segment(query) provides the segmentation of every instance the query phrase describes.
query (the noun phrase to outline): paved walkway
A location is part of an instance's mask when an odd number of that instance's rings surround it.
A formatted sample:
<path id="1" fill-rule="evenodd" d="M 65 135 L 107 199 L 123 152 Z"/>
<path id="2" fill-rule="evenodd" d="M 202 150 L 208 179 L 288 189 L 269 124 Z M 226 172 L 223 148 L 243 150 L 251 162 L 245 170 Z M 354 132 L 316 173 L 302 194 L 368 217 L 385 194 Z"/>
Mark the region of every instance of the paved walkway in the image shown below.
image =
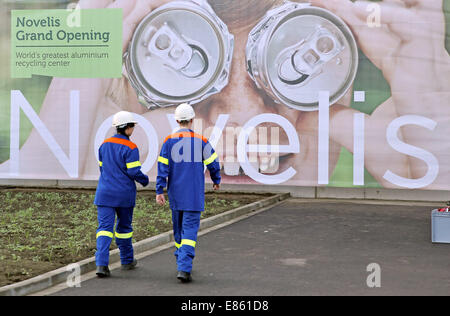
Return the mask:
<path id="1" fill-rule="evenodd" d="M 362 203 L 310 201 L 292 199 L 259 214 L 199 237 L 197 248 L 197 256 L 194 261 L 193 282 L 189 284 L 180 284 L 176 278 L 176 266 L 172 247 L 141 259 L 135 271 L 112 270 L 112 277 L 107 279 L 93 278 L 81 283 L 81 287 L 62 290 L 53 295 L 119 295 L 232 296 L 353 295 L 450 295 L 450 244 L 432 244 L 430 211 L 437 206 L 427 205 L 386 205 L 382 203 Z M 380 280 L 373 273 L 377 270 L 366 271 L 370 263 L 376 263 L 381 269 Z M 380 288 L 370 288 L 367 284 L 368 277 L 371 282 L 380 281 Z"/>

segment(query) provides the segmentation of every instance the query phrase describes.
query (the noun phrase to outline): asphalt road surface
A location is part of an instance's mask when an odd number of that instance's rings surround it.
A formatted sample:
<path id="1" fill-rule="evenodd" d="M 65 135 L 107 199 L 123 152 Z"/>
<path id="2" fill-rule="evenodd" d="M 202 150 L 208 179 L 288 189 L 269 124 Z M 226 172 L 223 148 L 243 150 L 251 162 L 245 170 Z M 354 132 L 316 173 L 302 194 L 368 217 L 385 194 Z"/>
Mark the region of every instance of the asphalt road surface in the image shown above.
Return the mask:
<path id="1" fill-rule="evenodd" d="M 323 295 L 450 295 L 450 244 L 432 244 L 431 239 L 431 211 L 436 205 L 396 203 L 390 205 L 380 202 L 308 201 L 297 199 L 291 199 L 264 212 L 199 237 L 196 250 L 192 283 L 182 285 L 176 278 L 176 265 L 172 247 L 139 260 L 137 269 L 130 271 L 112 270 L 112 277 L 105 279 L 93 278 L 81 283 L 81 287 L 65 289 L 52 295 L 66 295 L 187 296 L 288 296 Z"/>

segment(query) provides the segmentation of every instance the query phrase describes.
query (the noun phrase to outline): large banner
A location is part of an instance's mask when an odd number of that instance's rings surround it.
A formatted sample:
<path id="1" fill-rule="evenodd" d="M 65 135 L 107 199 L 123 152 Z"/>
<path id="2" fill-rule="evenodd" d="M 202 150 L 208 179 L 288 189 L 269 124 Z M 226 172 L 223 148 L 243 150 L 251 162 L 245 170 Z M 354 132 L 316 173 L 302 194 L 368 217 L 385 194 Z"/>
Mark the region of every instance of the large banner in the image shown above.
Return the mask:
<path id="1" fill-rule="evenodd" d="M 185 102 L 192 104 L 196 113 L 193 129 L 208 138 L 219 155 L 224 183 L 233 184 L 402 188 L 407 189 L 450 190 L 450 0 L 385 0 L 381 1 L 315 0 L 311 1 L 241 0 L 82 0 L 77 3 L 60 0 L 47 1 L 1 0 L 1 18 L 0 163 L 0 178 L 97 180 L 99 175 L 97 152 L 104 139 L 114 134 L 111 123 L 114 113 L 123 110 L 132 112 L 139 123 L 131 139 L 139 148 L 143 171 L 152 179 L 156 179 L 157 159 L 164 139 L 178 128 L 173 114 L 176 105 Z"/>

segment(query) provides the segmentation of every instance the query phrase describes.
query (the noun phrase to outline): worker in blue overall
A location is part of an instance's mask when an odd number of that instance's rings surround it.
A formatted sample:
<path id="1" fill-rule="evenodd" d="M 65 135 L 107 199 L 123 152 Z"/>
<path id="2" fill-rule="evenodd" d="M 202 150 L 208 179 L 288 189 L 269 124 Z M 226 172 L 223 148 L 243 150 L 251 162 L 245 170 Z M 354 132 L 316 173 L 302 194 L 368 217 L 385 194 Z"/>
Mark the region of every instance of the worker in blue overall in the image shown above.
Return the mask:
<path id="1" fill-rule="evenodd" d="M 95 256 L 97 268 L 96 275 L 101 278 L 110 276 L 109 265 L 109 251 L 112 240 L 115 236 L 116 243 L 120 251 L 120 257 L 123 271 L 133 269 L 137 263 L 133 253 L 132 238 L 133 233 L 132 224 L 133 211 L 137 195 L 135 181 L 146 187 L 149 182 L 148 176 L 141 172 L 141 164 L 139 160 L 139 151 L 136 145 L 129 139 L 132 134 L 137 123 L 130 112 L 122 111 L 113 116 L 113 124 L 117 132 L 113 137 L 106 139 L 99 149 L 99 156 L 100 176 L 94 202 L 98 210 L 98 227 L 96 235 L 97 249 Z M 114 223 L 117 214 L 117 224 L 114 232 Z"/>
<path id="2" fill-rule="evenodd" d="M 156 200 L 159 205 L 165 205 L 164 189 L 167 183 L 167 189 L 172 216 L 173 228 L 176 249 L 175 254 L 177 261 L 178 272 L 177 277 L 183 283 L 191 281 L 192 263 L 194 259 L 201 214 L 204 209 L 205 173 L 205 165 L 209 171 L 214 190 L 219 190 L 221 178 L 218 157 L 208 140 L 202 136 L 195 133 L 191 129 L 195 113 L 192 107 L 188 104 L 180 104 L 175 111 L 175 118 L 180 126 L 179 131 L 167 137 L 164 142 L 158 161 L 158 172 L 156 184 Z"/>

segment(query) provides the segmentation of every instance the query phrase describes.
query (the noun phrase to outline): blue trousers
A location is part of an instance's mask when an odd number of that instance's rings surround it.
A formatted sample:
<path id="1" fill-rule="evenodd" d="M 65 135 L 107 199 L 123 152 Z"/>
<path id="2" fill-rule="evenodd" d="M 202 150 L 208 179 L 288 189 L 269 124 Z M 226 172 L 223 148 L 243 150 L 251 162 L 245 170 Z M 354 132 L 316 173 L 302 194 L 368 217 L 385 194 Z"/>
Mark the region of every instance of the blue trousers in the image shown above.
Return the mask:
<path id="1" fill-rule="evenodd" d="M 134 258 L 132 242 L 132 237 L 133 231 L 132 226 L 133 208 L 118 208 L 101 206 L 97 206 L 98 212 L 98 227 L 96 236 L 97 250 L 95 256 L 97 266 L 108 266 L 109 262 L 109 250 L 113 237 L 115 236 L 117 245 L 120 251 L 121 264 L 128 264 L 132 262 Z M 117 213 L 117 224 L 114 234 L 114 224 L 116 215 Z"/>
<path id="2" fill-rule="evenodd" d="M 201 212 L 197 211 L 172 211 L 172 217 L 174 237 L 176 249 L 175 255 L 177 262 L 178 271 L 182 271 L 190 273 L 192 270 L 192 265 L 195 254 L 195 249 L 197 241 L 197 236 L 200 224 L 200 220 Z"/>

